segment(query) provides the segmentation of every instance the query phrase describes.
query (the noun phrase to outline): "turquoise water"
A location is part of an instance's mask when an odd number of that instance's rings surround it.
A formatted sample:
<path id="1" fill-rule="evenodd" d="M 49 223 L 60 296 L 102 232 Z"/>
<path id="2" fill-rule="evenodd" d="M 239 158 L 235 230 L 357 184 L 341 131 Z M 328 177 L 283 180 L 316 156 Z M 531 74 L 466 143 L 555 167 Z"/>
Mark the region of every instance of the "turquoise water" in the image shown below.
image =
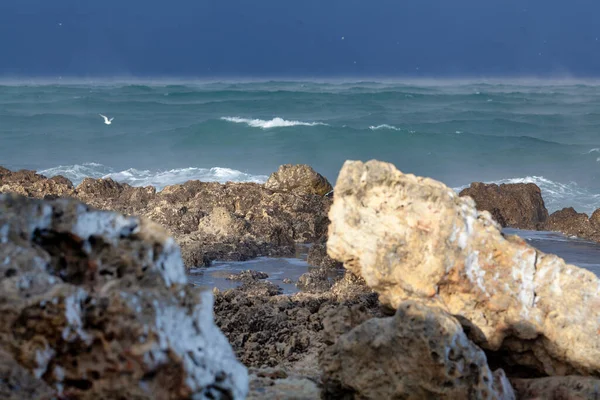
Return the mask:
<path id="1" fill-rule="evenodd" d="M 0 165 L 13 169 L 24 168 L 42 170 L 46 175 L 63 174 L 78 183 L 85 176 L 107 176 L 136 185 L 154 184 L 158 187 L 191 179 L 253 181 L 262 181 L 282 163 L 308 163 L 334 182 L 344 159 L 378 159 L 392 162 L 403 171 L 436 178 L 457 189 L 473 181 L 534 182 L 541 186 L 549 210 L 573 205 L 579 211 L 590 212 L 600 206 L 600 86 L 592 83 L 514 83 L 424 82 L 400 83 L 352 82 L 348 83 L 284 82 L 142 84 L 80 82 L 68 84 L 0 84 Z M 112 125 L 105 125 L 99 113 L 114 117 Z"/>

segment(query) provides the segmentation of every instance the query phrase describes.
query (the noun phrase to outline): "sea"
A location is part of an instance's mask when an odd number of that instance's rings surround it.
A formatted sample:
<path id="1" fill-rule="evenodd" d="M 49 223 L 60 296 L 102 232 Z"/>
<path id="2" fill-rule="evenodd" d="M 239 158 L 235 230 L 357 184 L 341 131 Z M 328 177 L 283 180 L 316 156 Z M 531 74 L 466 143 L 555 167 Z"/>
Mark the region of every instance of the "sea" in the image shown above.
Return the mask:
<path id="1" fill-rule="evenodd" d="M 85 177 L 108 177 L 137 186 L 153 185 L 159 188 L 188 180 L 262 182 L 282 164 L 307 163 L 334 183 L 344 161 L 377 159 L 393 163 L 402 171 L 439 180 L 458 191 L 475 181 L 503 183 L 532 182 L 541 188 L 545 203 L 550 212 L 569 206 L 589 214 L 600 207 L 600 81 L 500 80 L 253 80 L 221 81 L 143 80 L 61 80 L 0 81 L 0 165 L 12 169 L 34 169 L 47 176 L 62 174 L 77 184 Z M 100 114 L 114 119 L 108 126 Z"/>

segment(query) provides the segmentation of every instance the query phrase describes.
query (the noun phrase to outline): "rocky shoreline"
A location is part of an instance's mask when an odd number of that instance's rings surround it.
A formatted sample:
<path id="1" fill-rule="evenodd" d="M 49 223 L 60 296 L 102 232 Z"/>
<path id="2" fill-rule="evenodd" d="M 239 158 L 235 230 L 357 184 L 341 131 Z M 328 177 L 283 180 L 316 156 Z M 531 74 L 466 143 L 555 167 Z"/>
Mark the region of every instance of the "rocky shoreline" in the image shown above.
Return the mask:
<path id="1" fill-rule="evenodd" d="M 63 177 L 46 178 L 31 171 L 12 172 L 0 167 L 0 193 L 0 212 L 0 305 L 4 314 L 0 340 L 2 359 L 0 394 L 2 398 L 97 398 L 348 399 L 413 398 L 476 399 L 593 398 L 600 395 L 599 280 L 594 274 L 531 248 L 522 239 L 501 234 L 501 227 L 556 231 L 600 242 L 600 210 L 589 218 L 568 208 L 549 215 L 536 185 L 473 185 L 458 195 L 438 181 L 403 174 L 387 163 L 374 162 L 347 162 L 340 173 L 332 200 L 330 183 L 308 166 L 282 166 L 265 184 L 188 182 L 163 189 L 133 187 L 106 179 L 86 179 L 76 187 Z M 312 243 L 308 262 L 317 267 L 299 279 L 300 294 L 286 295 L 256 271 L 230 277 L 242 283 L 237 289 L 210 292 L 186 283 L 185 267 L 208 265 L 215 260 L 246 260 L 254 257 L 291 255 L 297 243 Z M 335 281 L 329 280 L 327 270 L 346 271 Z"/>

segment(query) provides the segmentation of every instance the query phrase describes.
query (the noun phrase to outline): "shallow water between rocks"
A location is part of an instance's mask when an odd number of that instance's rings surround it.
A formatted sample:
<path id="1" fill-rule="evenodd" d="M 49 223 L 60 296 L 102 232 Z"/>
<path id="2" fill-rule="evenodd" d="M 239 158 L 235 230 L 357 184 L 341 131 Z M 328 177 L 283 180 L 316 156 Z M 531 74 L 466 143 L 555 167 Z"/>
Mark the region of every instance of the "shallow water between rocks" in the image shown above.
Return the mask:
<path id="1" fill-rule="evenodd" d="M 240 286 L 240 282 L 225 279 L 230 275 L 246 270 L 254 270 L 264 272 L 270 276 L 266 279 L 281 287 L 284 294 L 291 294 L 299 291 L 295 284 L 300 276 L 310 270 L 311 266 L 306 262 L 309 246 L 299 246 L 296 256 L 292 258 L 278 258 L 262 257 L 248 261 L 236 262 L 215 262 L 212 266 L 192 269 L 188 275 L 190 282 L 203 287 L 225 290 Z M 557 232 L 531 231 L 506 228 L 503 233 L 517 235 L 526 240 L 529 244 L 546 253 L 555 254 L 562 258 L 567 262 L 588 269 L 600 277 L 600 243 L 574 238 L 570 238 Z M 287 278 L 294 282 L 286 284 L 282 281 Z"/>

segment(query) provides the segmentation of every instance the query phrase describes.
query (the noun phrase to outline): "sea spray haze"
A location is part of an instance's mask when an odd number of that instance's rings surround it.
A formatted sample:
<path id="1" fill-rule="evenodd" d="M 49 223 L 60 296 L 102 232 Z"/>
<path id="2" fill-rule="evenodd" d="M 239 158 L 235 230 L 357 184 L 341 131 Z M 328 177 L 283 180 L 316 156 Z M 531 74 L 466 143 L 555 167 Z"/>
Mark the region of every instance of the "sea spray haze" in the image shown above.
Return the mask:
<path id="1" fill-rule="evenodd" d="M 63 174 L 77 183 L 86 176 L 99 177 L 106 176 L 135 185 L 154 185 L 159 187 L 192 179 L 220 181 L 262 181 L 282 163 L 308 163 L 334 182 L 343 162 L 348 159 L 378 159 L 392 162 L 403 171 L 436 178 L 457 189 L 473 181 L 534 182 L 541 186 L 548 208 L 552 211 L 565 206 L 573 206 L 579 211 L 589 212 L 600 206 L 600 110 L 600 85 L 593 82 L 479 82 L 457 81 L 369 82 L 270 82 L 189 83 L 123 83 L 73 82 L 69 84 L 3 84 L 0 88 L 0 165 L 13 169 L 26 168 L 40 170 L 47 175 Z M 115 118 L 111 126 L 105 125 L 98 112 Z"/>

